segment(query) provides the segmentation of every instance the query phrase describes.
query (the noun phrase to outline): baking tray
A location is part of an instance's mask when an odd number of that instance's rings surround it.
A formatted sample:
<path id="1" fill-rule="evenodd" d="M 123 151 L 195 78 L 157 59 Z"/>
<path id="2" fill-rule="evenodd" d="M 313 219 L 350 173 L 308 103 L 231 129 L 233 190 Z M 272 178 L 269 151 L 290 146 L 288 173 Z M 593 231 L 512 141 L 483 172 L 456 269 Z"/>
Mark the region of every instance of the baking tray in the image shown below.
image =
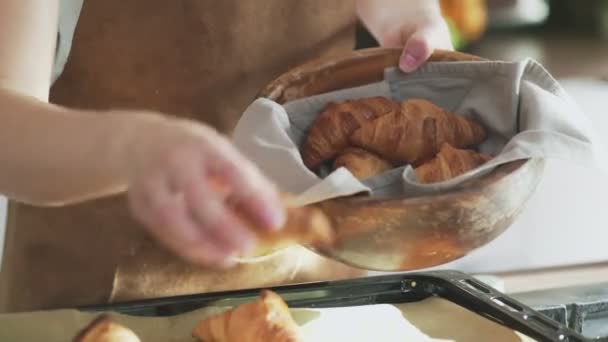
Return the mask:
<path id="1" fill-rule="evenodd" d="M 394 304 L 419 301 L 434 296 L 443 298 L 495 322 L 524 334 L 538 341 L 593 341 L 506 295 L 472 277 L 460 272 L 450 271 L 431 272 L 378 276 L 330 282 L 320 282 L 272 287 L 268 287 L 281 295 L 291 308 L 315 308 L 355 306 L 377 304 Z M 143 316 L 166 316 L 178 314 L 210 306 L 235 306 L 258 298 L 260 289 L 241 290 L 190 295 L 119 303 L 104 305 L 79 307 L 83 311 L 94 312 L 111 311 L 125 314 Z"/>

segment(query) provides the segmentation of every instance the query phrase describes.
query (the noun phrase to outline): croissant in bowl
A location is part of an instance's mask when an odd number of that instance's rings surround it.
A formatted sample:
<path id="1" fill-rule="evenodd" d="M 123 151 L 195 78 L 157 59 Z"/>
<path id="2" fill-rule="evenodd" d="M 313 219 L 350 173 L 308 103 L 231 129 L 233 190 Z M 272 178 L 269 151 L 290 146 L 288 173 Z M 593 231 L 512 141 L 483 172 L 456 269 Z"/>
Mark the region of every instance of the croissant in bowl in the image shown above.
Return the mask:
<path id="1" fill-rule="evenodd" d="M 357 129 L 367 122 L 392 112 L 399 111 L 400 107 L 399 103 L 384 97 L 371 97 L 360 99 L 331 103 L 326 106 L 313 123 L 308 133 L 302 149 L 302 156 L 304 163 L 309 169 L 314 170 L 322 163 L 333 158 L 348 146 L 349 142 L 349 136 Z"/>
<path id="2" fill-rule="evenodd" d="M 335 170 L 340 167 L 344 167 L 347 169 L 359 180 L 364 180 L 382 173 L 393 168 L 392 164 L 373 153 L 359 148 L 348 148 L 341 152 L 334 161 L 333 166 Z"/>
<path id="3" fill-rule="evenodd" d="M 480 166 L 492 159 L 491 155 L 479 153 L 472 150 L 457 149 L 447 143 L 444 143 L 439 153 L 431 160 L 414 169 L 417 181 L 421 183 L 432 183 L 444 181 L 456 177 Z"/>
<path id="4" fill-rule="evenodd" d="M 355 146 L 369 150 L 396 164 L 407 164 L 418 165 L 434 157 L 444 142 L 458 148 L 465 148 L 474 146 L 485 140 L 486 133 L 482 126 L 474 121 L 443 109 L 427 100 L 421 99 L 411 99 L 403 102 L 400 110 L 364 123 L 350 135 L 350 142 Z"/>
<path id="5" fill-rule="evenodd" d="M 439 182 L 455 177 L 486 162 L 491 156 L 480 154 L 468 149 L 475 147 L 486 139 L 487 134 L 483 126 L 474 120 L 458 115 L 436 105 L 428 100 L 419 98 L 409 99 L 400 103 L 383 97 L 373 97 L 328 104 L 312 125 L 302 149 L 303 157 L 306 166 L 313 170 L 323 162 L 333 159 L 333 170 L 345 166 L 358 180 L 364 180 L 382 173 L 392 168 L 409 164 L 415 167 L 418 180 L 423 183 Z"/>

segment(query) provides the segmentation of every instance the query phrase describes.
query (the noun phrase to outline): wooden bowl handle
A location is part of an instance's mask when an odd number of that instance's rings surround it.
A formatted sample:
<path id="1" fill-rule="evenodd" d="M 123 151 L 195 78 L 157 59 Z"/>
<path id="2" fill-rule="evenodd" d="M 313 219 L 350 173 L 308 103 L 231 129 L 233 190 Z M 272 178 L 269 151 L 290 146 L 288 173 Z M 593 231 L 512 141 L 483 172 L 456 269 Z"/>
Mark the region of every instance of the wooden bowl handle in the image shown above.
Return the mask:
<path id="1" fill-rule="evenodd" d="M 384 70 L 388 67 L 397 66 L 402 50 L 393 48 L 370 48 L 356 51 L 341 55 L 311 61 L 293 69 L 275 79 L 260 92 L 258 96 L 270 99 L 281 104 L 286 102 L 335 90 L 364 85 L 370 83 L 382 81 L 384 77 Z M 460 52 L 436 50 L 428 60 L 432 62 L 469 61 L 482 61 L 482 58 Z"/>

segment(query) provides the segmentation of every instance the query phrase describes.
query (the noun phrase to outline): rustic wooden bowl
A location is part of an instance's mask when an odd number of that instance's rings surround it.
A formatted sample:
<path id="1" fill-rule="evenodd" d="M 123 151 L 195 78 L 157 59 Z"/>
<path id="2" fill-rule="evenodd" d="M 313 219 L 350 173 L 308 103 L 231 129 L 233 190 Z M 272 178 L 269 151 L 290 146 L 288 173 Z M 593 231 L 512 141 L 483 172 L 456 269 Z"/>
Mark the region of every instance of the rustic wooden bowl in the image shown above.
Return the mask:
<path id="1" fill-rule="evenodd" d="M 540 159 L 528 159 L 514 162 L 501 166 L 482 178 L 465 183 L 450 192 L 413 198 L 370 198 L 366 196 L 352 196 L 325 201 L 319 204 L 333 220 L 339 237 L 338 242 L 334 248 L 317 252 L 351 265 L 371 270 L 392 271 L 414 270 L 439 265 L 460 258 L 493 240 L 507 229 L 522 210 L 541 179 L 545 163 Z M 309 62 L 282 75 L 270 83 L 259 95 L 281 103 L 333 90 L 361 85 L 382 80 L 385 67 L 396 66 L 401 51 L 397 49 L 374 48 L 352 52 L 343 56 Z M 470 61 L 483 60 L 478 57 L 456 52 L 436 51 L 430 61 Z"/>

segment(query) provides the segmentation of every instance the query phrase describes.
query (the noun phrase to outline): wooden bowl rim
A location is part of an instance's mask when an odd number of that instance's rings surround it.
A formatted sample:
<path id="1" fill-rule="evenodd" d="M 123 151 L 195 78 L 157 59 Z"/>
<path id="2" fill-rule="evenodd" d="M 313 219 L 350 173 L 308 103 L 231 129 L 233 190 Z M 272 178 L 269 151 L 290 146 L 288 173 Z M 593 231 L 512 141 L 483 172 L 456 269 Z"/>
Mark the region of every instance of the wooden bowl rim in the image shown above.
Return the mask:
<path id="1" fill-rule="evenodd" d="M 322 70 L 342 65 L 351 64 L 355 64 L 373 57 L 386 57 L 398 60 L 402 50 L 398 48 L 391 48 L 377 47 L 350 51 L 346 53 L 337 54 L 327 57 L 314 59 L 299 65 L 285 72 L 274 79 L 259 92 L 257 97 L 267 98 L 281 104 L 286 103 L 280 99 L 287 85 L 311 75 L 315 74 Z M 456 51 L 442 50 L 439 49 L 434 51 L 428 60 L 429 62 L 438 61 L 488 61 L 478 56 Z"/>

